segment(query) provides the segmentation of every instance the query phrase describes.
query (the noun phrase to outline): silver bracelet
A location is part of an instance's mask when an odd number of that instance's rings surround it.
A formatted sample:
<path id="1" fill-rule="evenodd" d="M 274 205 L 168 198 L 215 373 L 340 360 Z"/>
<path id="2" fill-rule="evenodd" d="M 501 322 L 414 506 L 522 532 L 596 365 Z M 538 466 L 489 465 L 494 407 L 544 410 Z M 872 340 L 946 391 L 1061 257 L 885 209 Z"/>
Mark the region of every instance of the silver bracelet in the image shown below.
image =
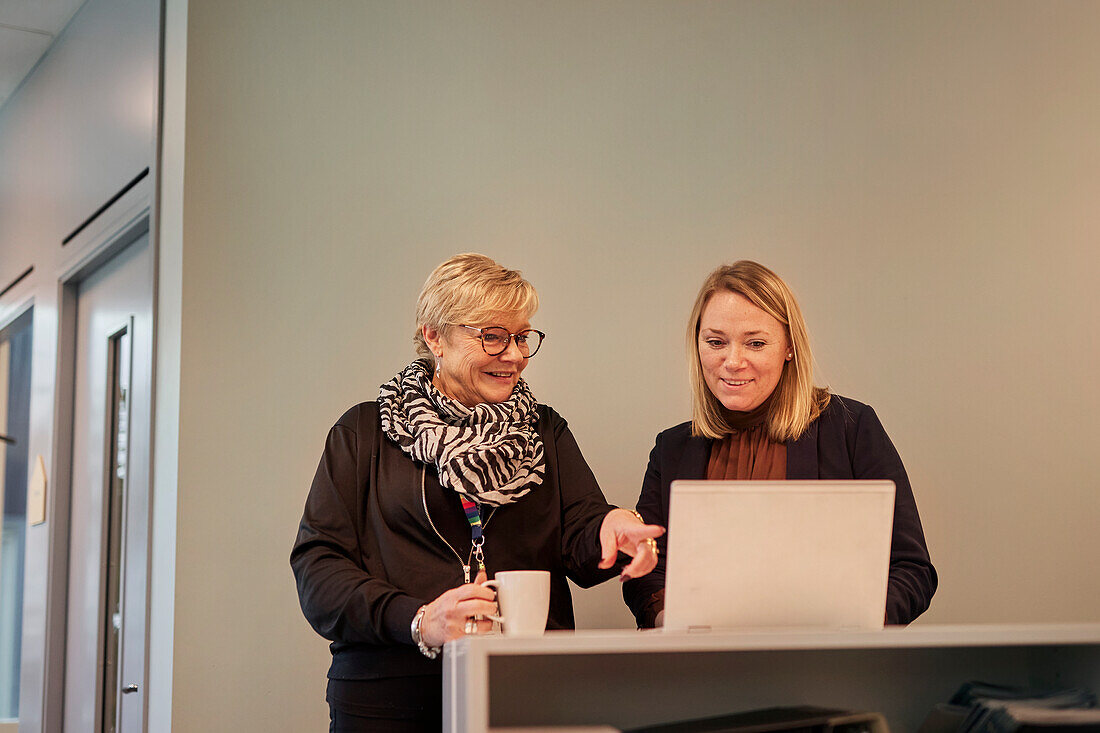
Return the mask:
<path id="1" fill-rule="evenodd" d="M 430 659 L 436 659 L 441 650 L 441 647 L 427 645 L 423 640 L 421 633 L 421 624 L 426 611 L 426 605 L 419 608 L 413 618 L 411 624 L 411 635 L 413 640 L 416 644 L 419 651 L 426 657 Z"/>

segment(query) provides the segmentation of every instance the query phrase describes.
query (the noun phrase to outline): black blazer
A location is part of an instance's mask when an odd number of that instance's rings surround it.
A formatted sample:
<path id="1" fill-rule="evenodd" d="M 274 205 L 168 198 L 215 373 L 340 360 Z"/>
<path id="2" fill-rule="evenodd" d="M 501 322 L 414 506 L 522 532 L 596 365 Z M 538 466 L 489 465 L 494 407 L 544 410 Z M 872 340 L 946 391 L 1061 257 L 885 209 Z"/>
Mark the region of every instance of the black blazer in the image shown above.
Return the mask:
<path id="1" fill-rule="evenodd" d="M 829 405 L 800 438 L 787 443 L 787 478 L 791 480 L 810 479 L 891 479 L 896 486 L 893 532 L 885 618 L 887 624 L 908 624 L 926 610 L 937 586 L 937 574 L 930 560 L 917 508 L 909 481 L 900 457 L 872 408 L 854 400 L 833 395 Z M 671 481 L 679 479 L 704 479 L 712 440 L 691 435 L 691 423 L 686 422 L 660 433 L 651 452 L 637 508 L 646 522 L 667 527 Z M 641 627 L 653 624 L 643 612 L 653 594 L 664 588 L 667 536 L 658 540 L 660 552 L 658 566 L 648 575 L 624 584 L 623 595 Z"/>

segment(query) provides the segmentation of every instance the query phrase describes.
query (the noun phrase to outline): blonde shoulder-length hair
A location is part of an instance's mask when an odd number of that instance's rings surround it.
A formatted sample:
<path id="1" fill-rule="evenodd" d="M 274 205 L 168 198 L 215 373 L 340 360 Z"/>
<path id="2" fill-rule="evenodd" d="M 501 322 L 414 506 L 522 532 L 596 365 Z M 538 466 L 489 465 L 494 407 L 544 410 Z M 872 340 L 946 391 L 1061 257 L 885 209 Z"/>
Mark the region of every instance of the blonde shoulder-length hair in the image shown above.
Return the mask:
<path id="1" fill-rule="evenodd" d="M 429 360 L 433 369 L 436 358 L 424 340 L 423 327 L 429 326 L 445 333 L 457 325 L 485 324 L 486 319 L 501 314 L 519 314 L 529 320 L 538 309 L 539 301 L 537 292 L 532 284 L 523 277 L 521 272 L 505 268 L 489 257 L 478 253 L 462 253 L 451 257 L 435 268 L 424 283 L 417 300 L 416 311 L 416 330 L 412 339 L 418 355 Z"/>
<path id="2" fill-rule="evenodd" d="M 688 323 L 687 341 L 692 397 L 692 435 L 720 439 L 732 433 L 733 429 L 726 418 L 727 411 L 706 385 L 700 360 L 698 340 L 702 312 L 712 296 L 722 290 L 739 294 L 783 324 L 788 337 L 793 358 L 785 363 L 766 417 L 766 427 L 770 438 L 779 443 L 799 438 L 830 402 L 829 391 L 813 385 L 813 360 L 806 325 L 795 296 L 783 279 L 767 267 L 749 260 L 741 260 L 729 265 L 720 266 L 708 276 L 698 294 Z"/>

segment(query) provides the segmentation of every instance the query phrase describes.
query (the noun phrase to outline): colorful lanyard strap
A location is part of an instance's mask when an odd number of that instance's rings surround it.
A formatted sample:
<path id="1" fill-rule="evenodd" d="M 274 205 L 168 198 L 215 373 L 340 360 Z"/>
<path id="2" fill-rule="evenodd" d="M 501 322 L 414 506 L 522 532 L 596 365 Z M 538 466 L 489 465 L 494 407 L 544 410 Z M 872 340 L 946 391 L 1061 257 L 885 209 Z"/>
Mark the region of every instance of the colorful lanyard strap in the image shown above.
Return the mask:
<path id="1" fill-rule="evenodd" d="M 483 546 L 484 541 L 483 528 L 479 505 L 465 497 L 461 497 L 461 503 L 471 530 L 472 559 L 476 562 L 477 570 L 485 569 Z"/>

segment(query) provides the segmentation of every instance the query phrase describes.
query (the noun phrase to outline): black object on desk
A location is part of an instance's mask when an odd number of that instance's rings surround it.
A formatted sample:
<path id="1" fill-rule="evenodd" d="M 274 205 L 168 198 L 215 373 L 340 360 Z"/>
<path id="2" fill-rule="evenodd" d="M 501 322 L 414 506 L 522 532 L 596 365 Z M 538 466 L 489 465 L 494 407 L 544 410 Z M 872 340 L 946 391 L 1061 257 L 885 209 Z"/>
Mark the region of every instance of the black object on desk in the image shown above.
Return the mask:
<path id="1" fill-rule="evenodd" d="M 1097 706 L 1097 698 L 1092 692 L 1078 688 L 1050 689 L 1041 690 L 990 684 L 982 682 L 968 682 L 961 687 L 947 704 L 936 705 L 917 733 L 1052 733 L 1059 730 L 1068 733 L 1100 733 L 1100 710 Z"/>
<path id="2" fill-rule="evenodd" d="M 630 729 L 623 733 L 890 733 L 884 717 L 876 713 L 864 713 L 809 706 L 766 708 L 765 709 Z"/>

